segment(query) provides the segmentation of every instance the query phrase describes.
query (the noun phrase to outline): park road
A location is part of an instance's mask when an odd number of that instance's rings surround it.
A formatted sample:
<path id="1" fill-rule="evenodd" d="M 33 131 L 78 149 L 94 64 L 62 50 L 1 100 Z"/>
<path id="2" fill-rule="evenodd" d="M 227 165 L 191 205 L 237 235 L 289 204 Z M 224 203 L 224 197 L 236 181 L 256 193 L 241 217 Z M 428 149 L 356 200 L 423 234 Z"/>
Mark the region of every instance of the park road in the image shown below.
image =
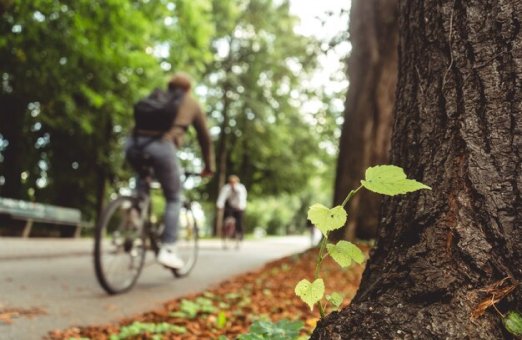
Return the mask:
<path id="1" fill-rule="evenodd" d="M 129 317 L 161 306 L 163 302 L 214 287 L 219 283 L 236 275 L 260 268 L 267 262 L 303 251 L 311 245 L 308 237 L 282 237 L 245 241 L 240 250 L 222 250 L 220 241 L 210 240 L 200 241 L 199 259 L 192 273 L 187 278 L 175 279 L 171 273 L 150 259 L 133 290 L 123 295 L 108 296 L 97 283 L 94 272 L 92 254 L 92 241 L 85 239 L 77 240 L 55 239 L 30 239 L 0 238 L 0 311 L 11 308 L 16 309 L 42 309 L 46 313 L 30 317 L 13 318 L 11 324 L 0 321 L 0 340 L 41 340 L 50 330 L 97 324 L 111 323 L 125 317 Z"/>

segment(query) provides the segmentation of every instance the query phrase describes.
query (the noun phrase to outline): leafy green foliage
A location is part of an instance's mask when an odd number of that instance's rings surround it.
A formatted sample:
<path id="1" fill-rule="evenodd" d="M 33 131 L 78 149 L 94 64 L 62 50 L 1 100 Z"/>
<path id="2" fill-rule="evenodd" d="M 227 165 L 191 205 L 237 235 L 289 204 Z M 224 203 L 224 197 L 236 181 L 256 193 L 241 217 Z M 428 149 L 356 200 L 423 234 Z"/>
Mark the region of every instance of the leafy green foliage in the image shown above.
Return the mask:
<path id="1" fill-rule="evenodd" d="M 262 321 L 256 321 L 250 326 L 249 333 L 240 335 L 235 339 L 240 340 L 294 340 L 298 339 L 299 333 L 304 328 L 304 323 L 301 321 L 292 321 L 282 320 L 276 323 L 274 323 L 269 320 Z M 217 340 L 230 340 L 225 336 L 221 335 Z"/>
<path id="2" fill-rule="evenodd" d="M 197 80 L 205 81 L 193 90 L 206 104 L 214 137 L 223 132 L 228 138 L 226 161 L 229 171 L 239 174 L 253 199 L 265 199 L 267 195 L 314 193 L 311 182 L 318 178 L 325 184 L 332 180 L 335 151 L 322 152 L 320 144 L 337 145 L 338 118 L 341 114 L 331 102 L 342 101 L 343 93 L 333 94 L 309 85 L 320 51 L 318 41 L 293 32 L 298 19 L 291 15 L 287 1 L 243 0 L 183 0 L 177 1 L 143 0 L 36 0 L 32 1 L 10 0 L 11 4 L 0 20 L 0 75 L 3 84 L 0 88 L 0 108 L 0 121 L 8 120 L 11 124 L 0 124 L 0 169 L 5 185 L 0 186 L 0 195 L 80 208 L 87 219 L 94 219 L 96 210 L 115 189 L 127 186 L 131 170 L 124 163 L 121 150 L 132 123 L 132 104 L 155 87 L 164 87 L 167 77 L 175 70 L 186 70 Z M 287 231 L 276 226 L 302 224 L 306 219 L 283 210 L 276 218 L 260 221 L 276 233 Z M 211 200 L 216 196 L 217 186 L 201 187 L 202 197 L 209 191 Z M 317 109 L 304 111 L 305 102 L 318 103 Z M 224 103 L 229 98 L 227 125 L 223 125 L 225 112 Z M 194 150 L 199 149 L 190 138 L 186 146 Z M 26 180 L 20 181 L 21 172 L 28 173 Z M 310 205 L 303 201 L 298 208 L 305 209 Z"/>
<path id="3" fill-rule="evenodd" d="M 522 315 L 516 311 L 510 311 L 503 317 L 502 321 L 506 329 L 507 330 L 512 334 L 519 337 L 522 337 Z"/>
<path id="4" fill-rule="evenodd" d="M 330 256 L 342 267 L 347 267 L 351 264 L 352 260 L 358 263 L 358 264 L 362 264 L 364 260 L 364 256 L 361 250 L 357 246 L 352 243 L 347 241 L 341 240 L 336 245 L 328 244 L 327 247 Z"/>
<path id="5" fill-rule="evenodd" d="M 213 132 L 218 139 L 216 156 L 224 158 L 223 172 L 237 174 L 249 190 L 249 199 L 264 198 L 268 195 L 295 194 L 305 187 L 314 175 L 322 173 L 325 168 L 324 164 L 333 165 L 334 154 L 320 151 L 321 137 L 317 130 L 321 130 L 331 141 L 335 140 L 334 133 L 338 126 L 335 120 L 340 114 L 327 105 L 334 99 L 322 100 L 320 107 L 312 112 L 303 109 L 304 103 L 323 99 L 321 91 L 312 88 L 310 79 L 317 64 L 317 57 L 320 52 L 318 41 L 298 34 L 293 30 L 298 18 L 291 15 L 288 1 L 239 0 L 235 1 L 214 1 L 214 14 L 221 19 L 213 45 L 216 55 L 213 63 L 209 64 L 205 84 L 209 90 L 204 95 L 214 125 Z M 215 197 L 219 189 L 217 175 L 210 188 L 211 197 Z M 218 176 L 222 166 L 218 161 Z"/>
<path id="6" fill-rule="evenodd" d="M 216 30 L 210 0 L 168 2 L 156 0 L 144 1 L 108 0 L 37 0 L 29 2 L 15 0 L 0 20 L 0 75 L 4 85 L 0 87 L 0 106 L 11 109 L 0 111 L 0 121 L 8 120 L 13 124 L 0 124 L 0 172 L 5 179 L 5 185 L 0 187 L 0 195 L 81 208 L 86 218 L 93 217 L 96 206 L 104 197 L 106 184 L 124 186 L 117 178 L 129 176 L 129 167 L 120 167 L 123 162 L 121 149 L 132 122 L 132 103 L 155 87 L 165 87 L 167 73 L 180 69 L 191 72 L 197 80 L 207 62 L 211 61 L 210 40 Z M 27 173 L 26 181 L 20 182 L 20 172 Z"/>
<path id="7" fill-rule="evenodd" d="M 213 313 L 217 311 L 217 308 L 213 305 L 213 301 L 207 298 L 199 297 L 193 301 L 182 299 L 180 306 L 180 311 L 170 313 L 172 316 L 193 319 L 200 313 Z"/>
<path id="8" fill-rule="evenodd" d="M 250 333 L 240 335 L 237 339 L 240 340 L 260 340 L 267 339 L 274 340 L 291 340 L 296 339 L 299 335 L 300 330 L 304 327 L 304 323 L 300 321 L 296 321 L 292 322 L 285 320 L 283 320 L 276 323 L 269 321 L 257 321 L 253 323 L 249 329 Z"/>
<path id="9" fill-rule="evenodd" d="M 312 283 L 304 278 L 296 285 L 295 290 L 296 295 L 300 297 L 305 303 L 309 305 L 311 310 L 313 310 L 314 305 L 321 300 L 323 296 L 325 291 L 325 287 L 323 279 L 317 279 Z"/>
<path id="10" fill-rule="evenodd" d="M 341 228 L 345 223 L 347 219 L 347 214 L 343 207 L 339 206 L 330 209 L 320 204 L 314 204 L 309 208 L 308 215 L 308 219 L 326 236 L 329 231 Z"/>
<path id="11" fill-rule="evenodd" d="M 168 323 L 147 323 L 135 322 L 130 325 L 122 327 L 119 334 L 110 335 L 109 340 L 122 340 L 131 338 L 141 334 L 147 333 L 153 335 L 153 339 L 161 339 L 160 334 L 171 333 L 182 334 L 186 333 L 185 327 L 180 326 L 172 325 Z"/>
<path id="12" fill-rule="evenodd" d="M 379 166 L 371 167 L 366 170 L 365 179 L 361 181 L 362 185 L 369 190 L 380 194 L 393 196 L 423 189 L 431 189 L 430 187 L 414 180 L 407 179 L 407 177 L 402 168 L 391 165 Z"/>

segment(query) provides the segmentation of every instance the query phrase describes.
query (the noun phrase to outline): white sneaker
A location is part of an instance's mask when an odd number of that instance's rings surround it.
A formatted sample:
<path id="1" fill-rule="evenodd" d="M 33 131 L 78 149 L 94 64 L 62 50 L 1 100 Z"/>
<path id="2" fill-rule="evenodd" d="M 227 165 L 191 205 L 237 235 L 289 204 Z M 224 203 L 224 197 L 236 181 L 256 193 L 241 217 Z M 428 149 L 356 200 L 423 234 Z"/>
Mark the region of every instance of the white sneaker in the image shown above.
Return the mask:
<path id="1" fill-rule="evenodd" d="M 164 244 L 160 249 L 157 259 L 159 263 L 167 267 L 174 269 L 179 269 L 183 267 L 184 263 L 182 259 L 177 256 L 175 244 Z"/>

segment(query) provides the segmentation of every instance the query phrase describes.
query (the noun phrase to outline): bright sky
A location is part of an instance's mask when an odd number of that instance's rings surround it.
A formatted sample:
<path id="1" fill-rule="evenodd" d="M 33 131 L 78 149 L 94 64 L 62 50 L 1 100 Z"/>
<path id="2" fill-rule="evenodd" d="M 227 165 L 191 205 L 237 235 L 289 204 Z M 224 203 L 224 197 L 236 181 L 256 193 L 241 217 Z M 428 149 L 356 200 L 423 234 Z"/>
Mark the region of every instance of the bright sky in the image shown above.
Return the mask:
<path id="1" fill-rule="evenodd" d="M 346 30 L 348 23 L 344 19 L 340 19 L 338 15 L 331 17 L 326 25 L 322 27 L 320 22 L 317 17 L 323 17 L 325 12 L 330 11 L 337 13 L 344 9 L 345 10 L 349 10 L 351 6 L 351 0 L 291 0 L 290 3 L 292 13 L 300 17 L 302 24 L 297 28 L 297 32 L 306 35 L 314 35 L 320 37 L 318 38 L 330 37 L 341 31 Z"/>
<path id="2" fill-rule="evenodd" d="M 348 28 L 349 12 L 351 5 L 351 0 L 290 0 L 290 11 L 301 19 L 301 24 L 295 28 L 295 32 L 299 33 L 306 36 L 313 36 L 322 41 L 329 41 L 341 32 L 346 32 Z M 345 65 L 346 57 L 351 50 L 351 43 L 347 41 L 338 45 L 326 55 L 322 56 L 319 60 L 321 67 L 313 76 L 312 83 L 325 86 L 325 91 L 337 93 L 346 90 L 349 84 L 345 76 L 346 65 Z M 316 112 L 324 105 L 318 100 L 314 100 L 303 104 L 303 111 L 311 113 Z M 327 142 L 322 142 L 320 147 L 330 154 L 337 154 L 337 146 Z M 344 101 L 340 99 L 333 103 L 341 113 L 344 109 Z M 340 128 L 336 133 L 336 137 L 340 137 Z M 313 116 L 308 116 L 311 120 L 312 125 L 314 121 Z M 333 15 L 327 16 L 326 12 L 333 12 Z M 339 126 L 342 124 L 342 117 L 338 122 Z M 341 10 L 345 11 L 341 16 Z M 321 20 L 325 21 L 324 26 Z"/>
<path id="3" fill-rule="evenodd" d="M 301 24 L 295 28 L 295 31 L 306 36 L 314 36 L 321 40 L 328 40 L 334 37 L 338 34 L 347 30 L 348 26 L 348 14 L 340 15 L 341 10 L 349 11 L 351 4 L 351 0 L 290 0 L 291 12 L 301 19 Z M 341 82 L 334 82 L 330 81 L 330 77 L 339 73 L 339 70 L 345 70 L 344 61 L 339 59 L 346 57 L 351 49 L 351 45 L 348 41 L 339 45 L 330 53 L 321 59 L 322 69 L 316 76 L 314 81 L 318 81 L 322 84 L 327 84 L 336 90 L 344 88 L 349 84 L 345 81 Z M 329 16 L 324 27 L 318 17 L 323 18 L 327 18 L 326 11 L 332 11 L 335 15 Z"/>

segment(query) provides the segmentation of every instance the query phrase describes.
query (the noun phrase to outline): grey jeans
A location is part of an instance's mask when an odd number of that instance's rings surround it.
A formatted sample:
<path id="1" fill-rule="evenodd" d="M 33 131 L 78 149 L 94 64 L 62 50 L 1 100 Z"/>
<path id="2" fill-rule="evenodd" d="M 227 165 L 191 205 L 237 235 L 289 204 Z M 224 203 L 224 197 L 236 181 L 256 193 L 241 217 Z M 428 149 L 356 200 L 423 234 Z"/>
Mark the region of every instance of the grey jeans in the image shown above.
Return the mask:
<path id="1" fill-rule="evenodd" d="M 177 239 L 179 218 L 181 207 L 181 190 L 180 169 L 176 155 L 176 146 L 171 142 L 160 139 L 156 139 L 142 149 L 151 156 L 155 178 L 160 182 L 166 202 L 166 209 L 164 217 L 165 228 L 161 237 L 162 243 L 175 243 Z M 127 155 L 129 149 L 135 146 L 135 141 L 133 137 L 129 137 L 126 141 L 125 146 L 125 151 Z M 137 137 L 137 144 L 142 145 L 149 142 L 151 137 Z M 147 186 L 137 178 L 138 187 L 137 188 L 138 192 L 144 192 Z"/>

